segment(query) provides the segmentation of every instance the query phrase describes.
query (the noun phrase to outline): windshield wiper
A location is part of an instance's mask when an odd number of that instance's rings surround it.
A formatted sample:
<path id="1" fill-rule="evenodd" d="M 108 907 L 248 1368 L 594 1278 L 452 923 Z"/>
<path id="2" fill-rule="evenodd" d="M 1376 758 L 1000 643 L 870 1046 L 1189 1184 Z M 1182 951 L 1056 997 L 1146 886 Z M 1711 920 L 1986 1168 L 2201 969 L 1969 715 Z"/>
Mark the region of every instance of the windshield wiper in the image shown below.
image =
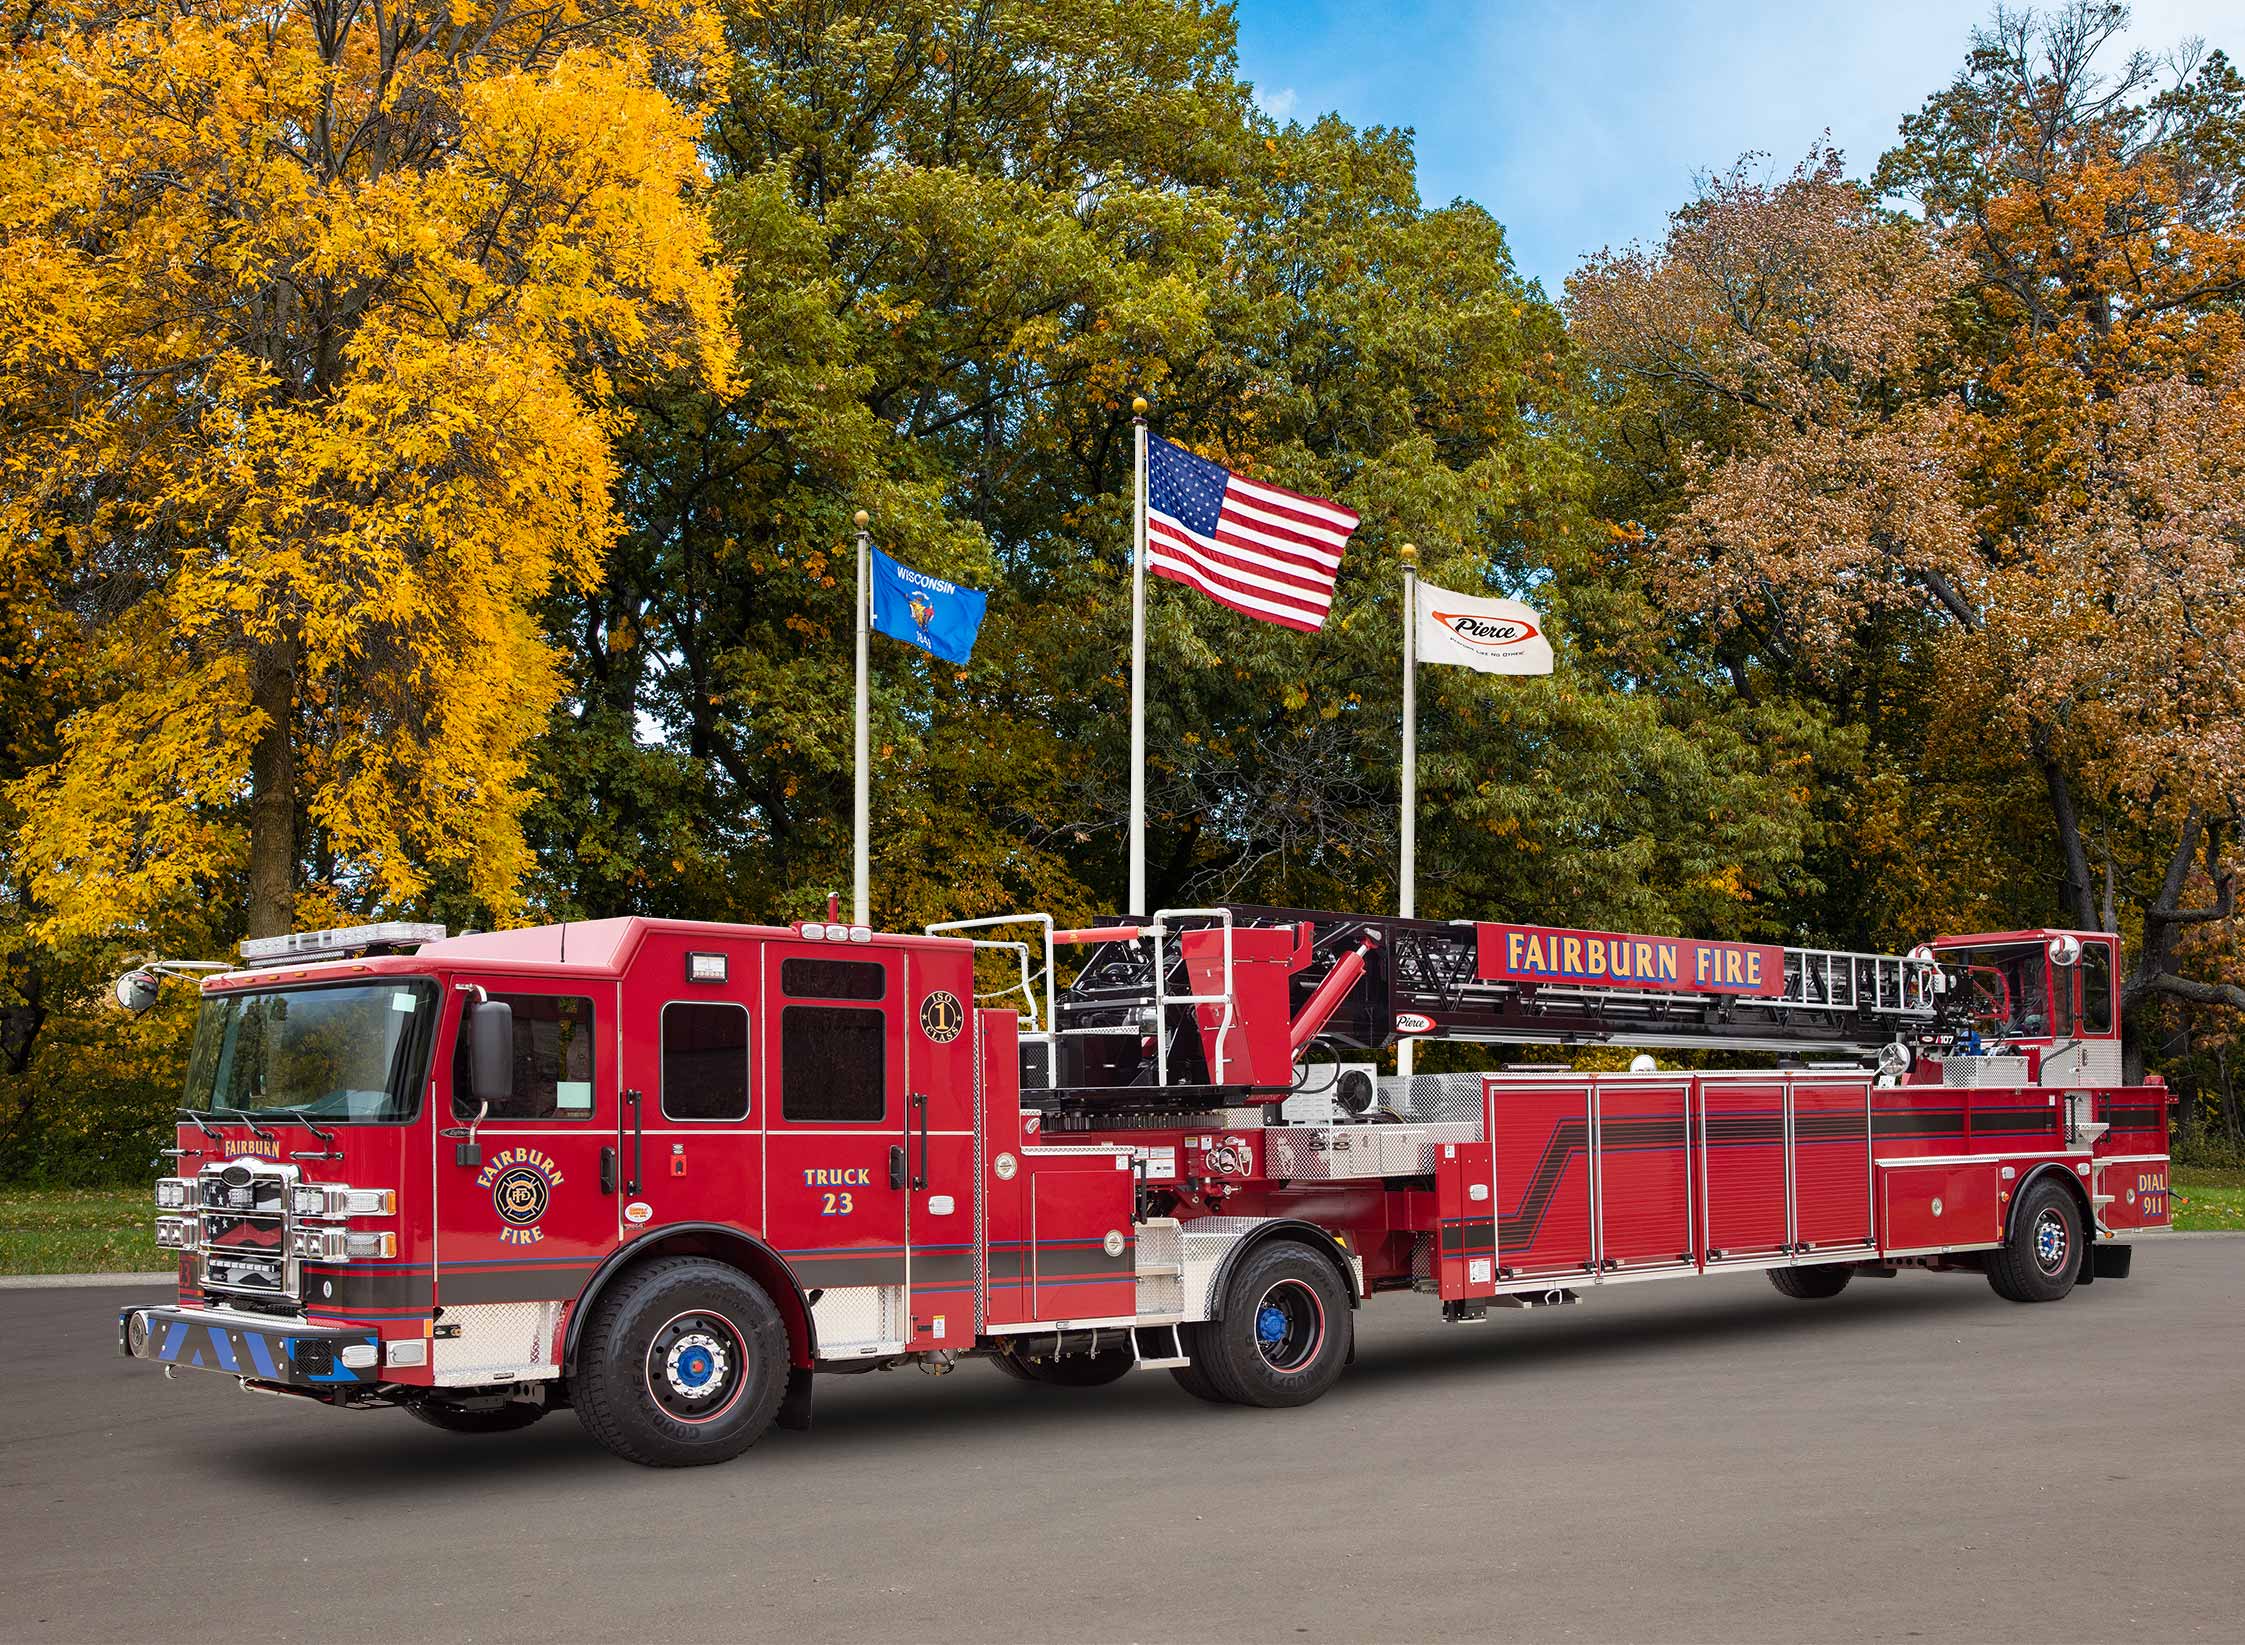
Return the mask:
<path id="1" fill-rule="evenodd" d="M 220 1118 L 231 1118 L 241 1123 L 256 1136 L 267 1141 L 275 1140 L 275 1133 L 263 1129 L 249 1113 L 238 1108 L 223 1108 L 215 1107 L 210 1111 Z"/>
<path id="2" fill-rule="evenodd" d="M 212 1130 L 197 1110 L 183 1106 L 176 1110 L 178 1116 L 191 1122 L 210 1140 L 216 1142 L 221 1140 L 216 1132 Z"/>
<path id="3" fill-rule="evenodd" d="M 336 1139 L 335 1134 L 319 1126 L 307 1116 L 299 1112 L 288 1110 L 277 1110 L 269 1113 L 268 1118 L 277 1121 L 290 1121 L 301 1124 L 326 1146 L 332 1148 Z"/>

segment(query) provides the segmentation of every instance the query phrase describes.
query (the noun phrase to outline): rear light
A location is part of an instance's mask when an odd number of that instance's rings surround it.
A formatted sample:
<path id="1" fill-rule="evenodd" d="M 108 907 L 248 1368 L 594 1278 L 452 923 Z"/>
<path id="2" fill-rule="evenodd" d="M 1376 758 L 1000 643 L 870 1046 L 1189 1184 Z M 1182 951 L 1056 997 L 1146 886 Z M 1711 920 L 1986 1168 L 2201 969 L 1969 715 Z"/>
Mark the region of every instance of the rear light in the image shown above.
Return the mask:
<path id="1" fill-rule="evenodd" d="M 197 1244 L 198 1224 L 194 1217 L 158 1217 L 156 1221 L 155 1233 L 157 1248 L 185 1251 L 195 1250 Z"/>
<path id="2" fill-rule="evenodd" d="M 391 1232 L 362 1232 L 331 1228 L 296 1228 L 289 1235 L 289 1257 L 299 1260 L 338 1262 L 395 1258 L 397 1237 Z"/>
<path id="3" fill-rule="evenodd" d="M 154 1188 L 154 1203 L 159 1209 L 182 1210 L 191 1208 L 194 1204 L 193 1185 L 184 1178 L 164 1178 L 157 1181 Z"/>

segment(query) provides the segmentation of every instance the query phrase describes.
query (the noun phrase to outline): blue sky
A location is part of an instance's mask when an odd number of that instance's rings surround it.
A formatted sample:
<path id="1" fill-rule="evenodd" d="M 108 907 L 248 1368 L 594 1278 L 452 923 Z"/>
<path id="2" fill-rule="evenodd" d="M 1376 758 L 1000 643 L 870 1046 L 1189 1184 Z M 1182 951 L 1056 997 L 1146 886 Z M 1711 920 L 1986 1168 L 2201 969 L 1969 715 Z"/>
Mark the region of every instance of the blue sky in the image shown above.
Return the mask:
<path id="1" fill-rule="evenodd" d="M 1828 129 L 1856 172 L 1869 170 L 1906 115 L 1961 66 L 1972 28 L 1990 15 L 1993 0 L 1793 0 L 1579 0 L 1237 0 L 1241 69 L 1270 113 L 1304 121 L 1330 109 L 1353 123 L 1415 127 L 1422 195 L 1432 205 L 1460 196 L 1477 201 L 1505 225 L 1518 265 L 1554 295 L 1586 252 L 1660 235 L 1667 212 L 1688 197 L 1695 173 L 1723 168 L 1747 150 L 1768 151 L 1781 169 L 1806 155 Z M 2245 56 L 2245 11 L 2236 0 L 2138 0 L 2130 43 L 2164 53 L 2191 35 Z"/>

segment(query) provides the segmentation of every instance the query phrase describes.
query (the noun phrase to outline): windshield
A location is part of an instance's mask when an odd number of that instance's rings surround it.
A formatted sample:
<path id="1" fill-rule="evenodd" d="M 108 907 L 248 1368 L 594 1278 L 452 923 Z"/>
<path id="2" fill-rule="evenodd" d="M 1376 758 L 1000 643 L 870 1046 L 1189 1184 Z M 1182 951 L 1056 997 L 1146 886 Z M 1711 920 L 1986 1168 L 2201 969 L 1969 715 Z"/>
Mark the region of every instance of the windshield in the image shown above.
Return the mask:
<path id="1" fill-rule="evenodd" d="M 435 989 L 429 982 L 414 981 L 215 995 L 203 1000 L 187 1076 L 184 1106 L 207 1115 L 236 1110 L 260 1116 L 297 1114 L 322 1123 L 396 1122 L 412 1118 L 418 1109 L 420 1078 L 435 1013 Z"/>
<path id="2" fill-rule="evenodd" d="M 2047 1037 L 2054 1032 L 2049 1019 L 2048 957 L 2041 942 L 1942 951 L 1942 962 L 1963 972 L 1963 992 L 1981 1033 L 2000 1038 Z"/>

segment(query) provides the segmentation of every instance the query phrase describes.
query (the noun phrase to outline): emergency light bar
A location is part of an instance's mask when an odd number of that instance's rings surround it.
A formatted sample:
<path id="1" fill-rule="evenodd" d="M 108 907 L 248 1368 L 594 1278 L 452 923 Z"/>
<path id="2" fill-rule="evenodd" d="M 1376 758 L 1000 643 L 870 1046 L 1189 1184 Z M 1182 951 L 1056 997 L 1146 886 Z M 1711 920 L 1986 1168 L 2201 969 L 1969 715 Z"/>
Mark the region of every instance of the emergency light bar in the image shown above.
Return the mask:
<path id="1" fill-rule="evenodd" d="M 448 930 L 441 924 L 392 921 L 294 933 L 242 941 L 238 952 L 250 966 L 266 966 L 299 961 L 324 960 L 380 950 L 402 950 L 445 939 Z"/>

